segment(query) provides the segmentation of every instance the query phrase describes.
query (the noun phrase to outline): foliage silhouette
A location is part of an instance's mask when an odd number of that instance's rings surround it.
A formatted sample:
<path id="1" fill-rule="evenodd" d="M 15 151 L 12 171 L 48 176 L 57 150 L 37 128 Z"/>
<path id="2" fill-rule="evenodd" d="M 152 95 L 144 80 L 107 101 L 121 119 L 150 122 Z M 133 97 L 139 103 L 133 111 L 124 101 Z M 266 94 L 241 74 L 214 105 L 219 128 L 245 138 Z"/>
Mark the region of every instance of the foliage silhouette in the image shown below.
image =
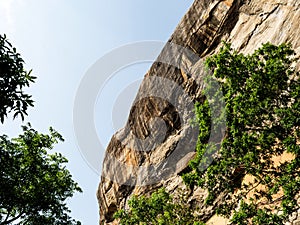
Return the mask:
<path id="1" fill-rule="evenodd" d="M 23 92 L 24 87 L 29 87 L 30 83 L 33 83 L 36 77 L 30 75 L 32 71 L 26 72 L 24 68 L 24 61 L 16 50 L 8 40 L 7 41 L 6 35 L 0 35 L 0 120 L 2 124 L 10 111 L 14 113 L 13 117 L 21 116 L 22 120 L 24 120 L 24 116 L 27 115 L 27 110 L 29 106 L 33 106 L 33 101 L 30 95 Z"/>

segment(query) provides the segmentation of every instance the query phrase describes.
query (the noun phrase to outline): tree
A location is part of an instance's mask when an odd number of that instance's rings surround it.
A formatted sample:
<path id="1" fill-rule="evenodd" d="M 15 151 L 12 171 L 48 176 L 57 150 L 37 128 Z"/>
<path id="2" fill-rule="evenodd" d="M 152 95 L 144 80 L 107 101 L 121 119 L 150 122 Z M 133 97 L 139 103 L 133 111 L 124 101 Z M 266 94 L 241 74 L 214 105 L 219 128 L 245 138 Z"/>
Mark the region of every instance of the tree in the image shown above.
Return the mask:
<path id="1" fill-rule="evenodd" d="M 32 71 L 26 72 L 24 68 L 24 62 L 20 55 L 8 40 L 7 41 L 6 35 L 0 35 L 0 120 L 2 124 L 5 118 L 9 112 L 14 112 L 14 118 L 20 115 L 23 121 L 24 119 L 24 115 L 27 115 L 28 106 L 33 106 L 33 101 L 31 95 L 24 93 L 23 87 L 28 87 L 37 78 L 30 75 Z"/>
<path id="2" fill-rule="evenodd" d="M 278 46 L 267 43 L 250 55 L 245 55 L 233 50 L 230 44 L 225 42 L 219 53 L 208 58 L 206 62 L 207 67 L 215 72 L 213 78 L 207 77 L 205 90 L 203 92 L 203 102 L 195 104 L 195 122 L 199 127 L 199 135 L 196 150 L 196 156 L 182 175 L 184 182 L 191 187 L 199 186 L 208 191 L 208 196 L 205 201 L 207 205 L 215 205 L 216 213 L 230 219 L 232 224 L 246 225 L 250 224 L 257 225 L 265 224 L 282 225 L 287 221 L 289 216 L 300 208 L 297 203 L 300 193 L 300 89 L 299 73 L 295 69 L 295 63 L 298 59 L 289 44 L 282 44 Z M 188 215 L 183 224 L 194 224 L 191 221 L 199 221 L 199 218 L 193 218 L 194 214 L 189 205 L 182 202 L 174 202 L 169 194 L 161 190 L 149 197 L 144 196 L 134 197 L 129 202 L 129 209 L 117 211 L 116 218 L 120 219 L 120 224 L 182 224 L 181 215 Z M 221 143 L 209 143 L 210 135 L 215 132 L 211 130 L 212 110 L 222 110 L 214 120 L 215 128 L 226 120 L 226 129 L 225 136 Z M 217 97 L 225 101 L 225 110 L 220 109 L 216 101 L 222 102 Z M 215 81 L 221 83 L 221 90 L 215 90 Z M 206 165 L 211 162 L 213 156 L 213 162 L 204 170 L 202 165 Z M 224 196 L 221 201 L 215 202 L 219 196 Z"/>
<path id="3" fill-rule="evenodd" d="M 19 225 L 66 225 L 81 224 L 80 222 L 73 219 L 68 215 L 70 211 L 66 205 L 66 199 L 72 197 L 75 192 L 82 192 L 77 183 L 73 180 L 71 175 L 65 166 L 67 159 L 58 153 L 49 154 L 48 151 L 51 150 L 58 141 L 63 141 L 62 136 L 50 127 L 50 134 L 43 134 L 39 133 L 29 124 L 23 127 L 23 133 L 16 138 L 10 139 L 5 135 L 0 135 L 0 225 L 18 224 Z M 24 115 L 27 115 L 28 106 L 33 106 L 33 101 L 30 95 L 23 93 L 23 87 L 29 86 L 35 78 L 25 71 L 23 67 L 24 61 L 8 41 L 5 36 L 0 36 L 0 120 L 3 123 L 9 112 L 14 112 L 14 118 L 19 115 L 24 119 Z"/>
<path id="4" fill-rule="evenodd" d="M 113 216 L 117 219 L 120 219 L 120 224 L 123 225 L 171 225 L 202 225 L 203 223 L 194 215 L 192 210 L 188 204 L 182 199 L 179 201 L 174 200 L 170 194 L 163 188 L 162 188 L 154 192 L 150 197 L 140 196 L 133 196 L 129 201 L 129 210 L 120 210 Z"/>
<path id="5" fill-rule="evenodd" d="M 48 154 L 48 150 L 51 150 L 58 141 L 63 141 L 62 136 L 50 127 L 50 134 L 41 134 L 31 128 L 30 124 L 23 127 L 23 133 L 17 138 L 10 140 L 4 135 L 0 136 L 0 163 L 1 167 L 0 188 L 0 225 L 11 224 L 33 224 L 62 225 L 81 224 L 67 216 L 70 211 L 66 206 L 65 200 L 73 195 L 77 191 L 82 192 L 77 183 L 73 181 L 70 172 L 64 167 L 68 160 L 58 153 Z"/>
<path id="6" fill-rule="evenodd" d="M 214 71 L 214 79 L 220 83 L 225 102 L 226 122 L 226 134 L 217 153 L 213 155 L 214 159 L 211 165 L 204 172 L 199 165 L 207 160 L 205 152 L 214 150 L 215 146 L 208 142 L 211 131 L 211 116 L 210 103 L 215 100 L 209 97 L 202 103 L 196 104 L 196 122 L 199 126 L 200 132 L 196 149 L 197 155 L 189 164 L 190 171 L 183 175 L 184 180 L 189 186 L 197 185 L 208 190 L 209 195 L 206 200 L 206 204 L 213 204 L 220 192 L 227 194 L 217 208 L 217 213 L 231 219 L 232 224 L 284 224 L 290 214 L 299 208 L 296 197 L 300 190 L 300 147 L 299 143 L 300 131 L 300 88 L 299 73 L 295 71 L 294 65 L 297 60 L 290 44 L 282 44 L 278 46 L 267 43 L 250 55 L 244 55 L 233 50 L 230 45 L 225 43 L 219 53 L 207 59 L 206 64 L 208 68 Z M 207 80 L 207 86 L 202 96 L 211 96 L 207 93 L 212 93 L 213 86 L 210 80 Z M 222 120 L 225 114 L 221 114 L 215 121 Z M 289 157 L 279 161 L 279 156 Z"/>

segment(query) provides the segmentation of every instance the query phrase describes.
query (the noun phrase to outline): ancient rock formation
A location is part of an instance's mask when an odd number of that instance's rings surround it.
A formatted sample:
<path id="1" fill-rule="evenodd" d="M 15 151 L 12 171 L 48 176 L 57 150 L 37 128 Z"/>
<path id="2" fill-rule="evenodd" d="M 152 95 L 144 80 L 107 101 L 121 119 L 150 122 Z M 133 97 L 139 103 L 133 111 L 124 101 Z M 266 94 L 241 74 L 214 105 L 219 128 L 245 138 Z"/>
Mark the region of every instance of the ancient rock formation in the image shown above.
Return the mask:
<path id="1" fill-rule="evenodd" d="M 109 224 L 113 222 L 112 216 L 115 211 L 126 206 L 127 200 L 133 194 L 142 194 L 149 193 L 162 185 L 172 192 L 183 185 L 179 175 L 193 155 L 197 134 L 187 121 L 193 117 L 193 103 L 200 100 L 200 94 L 203 86 L 201 68 L 201 59 L 215 53 L 221 45 L 222 40 L 230 42 L 234 48 L 244 53 L 249 53 L 258 48 L 262 43 L 269 42 L 276 44 L 289 41 L 298 54 L 300 50 L 300 1 L 296 0 L 196 0 L 183 18 L 170 38 L 169 42 L 183 47 L 183 49 L 173 49 L 177 46 L 166 47 L 146 75 L 137 95 L 136 100 L 133 105 L 125 128 L 116 133 L 112 138 L 107 148 L 103 168 L 101 182 L 99 186 L 98 195 L 100 210 L 100 224 Z M 201 189 L 195 189 L 190 194 L 191 201 L 196 201 L 199 206 L 203 207 L 203 219 L 207 221 L 213 216 L 213 207 L 207 208 L 202 204 L 204 193 Z M 173 60 L 175 64 L 164 62 L 165 58 Z M 296 225 L 296 213 L 291 220 Z"/>

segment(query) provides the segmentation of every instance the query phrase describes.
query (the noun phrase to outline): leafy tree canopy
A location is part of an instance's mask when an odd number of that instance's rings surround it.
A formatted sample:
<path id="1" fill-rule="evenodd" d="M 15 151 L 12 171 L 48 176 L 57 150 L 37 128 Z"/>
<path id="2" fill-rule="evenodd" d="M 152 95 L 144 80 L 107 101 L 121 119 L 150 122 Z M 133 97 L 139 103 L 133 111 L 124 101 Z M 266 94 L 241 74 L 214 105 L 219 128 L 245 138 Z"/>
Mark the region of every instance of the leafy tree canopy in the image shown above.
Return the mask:
<path id="1" fill-rule="evenodd" d="M 28 106 L 33 106 L 33 101 L 31 95 L 24 93 L 23 87 L 28 87 L 37 78 L 30 75 L 32 71 L 26 72 L 24 68 L 24 62 L 20 55 L 8 40 L 7 41 L 6 35 L 0 35 L 0 120 L 2 124 L 5 118 L 10 111 L 14 113 L 14 118 L 20 115 L 23 121 L 24 119 L 24 115 L 27 115 Z"/>
<path id="2" fill-rule="evenodd" d="M 76 182 L 73 181 L 70 172 L 66 169 L 65 164 L 68 160 L 58 153 L 50 154 L 46 153 L 52 149 L 55 144 L 63 140 L 60 134 L 50 127 L 50 134 L 42 134 L 31 128 L 31 125 L 23 126 L 23 133 L 17 138 L 10 140 L 4 135 L 0 136 L 0 163 L 1 167 L 0 180 L 0 225 L 11 224 L 38 225 L 42 224 L 55 225 L 62 225 L 81 224 L 68 216 L 69 210 L 66 205 L 65 200 L 73 196 L 74 192 L 81 191 Z"/>
<path id="3" fill-rule="evenodd" d="M 0 225 L 39 225 L 43 224 L 48 225 L 66 225 L 81 224 L 68 215 L 70 211 L 66 205 L 66 199 L 72 197 L 75 192 L 81 192 L 81 190 L 76 182 L 72 180 L 72 176 L 65 166 L 68 160 L 59 153 L 49 154 L 48 151 L 52 149 L 56 143 L 63 140 L 62 136 L 50 127 L 50 134 L 40 134 L 29 125 L 23 127 L 23 133 L 16 138 L 10 139 L 5 135 L 0 135 Z M 9 112 L 14 112 L 14 117 L 21 114 L 22 120 L 26 114 L 28 106 L 33 106 L 33 102 L 30 95 L 24 93 L 22 89 L 34 81 L 35 78 L 25 71 L 23 67 L 24 61 L 8 41 L 5 36 L 0 36 L 0 120 L 3 123 Z"/>
<path id="4" fill-rule="evenodd" d="M 299 73 L 295 71 L 294 64 L 297 59 L 291 45 L 283 44 L 277 46 L 267 43 L 250 55 L 245 55 L 233 50 L 230 45 L 225 43 L 219 53 L 207 59 L 206 63 L 209 69 L 213 70 L 215 79 L 220 83 L 225 102 L 226 119 L 226 133 L 219 150 L 214 156 L 214 161 L 204 172 L 199 165 L 207 160 L 204 153 L 216 147 L 208 142 L 211 131 L 211 103 L 215 99 L 207 98 L 203 104 L 196 104 L 196 122 L 199 126 L 200 132 L 196 149 L 198 155 L 189 163 L 190 171 L 183 175 L 184 181 L 191 186 L 197 185 L 208 190 L 209 194 L 206 200 L 206 204 L 212 204 L 220 193 L 227 193 L 217 210 L 217 213 L 231 219 L 233 224 L 284 224 L 284 222 L 292 212 L 296 211 L 299 207 L 296 201 L 296 196 L 300 190 L 300 147 L 299 143 L 300 129 L 300 92 Z M 207 80 L 207 86 L 202 95 L 206 96 L 214 91 L 211 81 Z M 225 115 L 221 113 L 218 119 L 222 120 Z"/>

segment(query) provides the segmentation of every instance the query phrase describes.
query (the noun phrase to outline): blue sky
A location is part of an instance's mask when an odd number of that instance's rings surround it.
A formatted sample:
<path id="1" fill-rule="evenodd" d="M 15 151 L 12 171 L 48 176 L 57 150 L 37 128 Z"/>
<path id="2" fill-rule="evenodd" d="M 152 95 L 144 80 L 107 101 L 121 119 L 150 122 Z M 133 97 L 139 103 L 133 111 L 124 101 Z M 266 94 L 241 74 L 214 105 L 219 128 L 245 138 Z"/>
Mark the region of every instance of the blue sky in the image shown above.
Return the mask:
<path id="1" fill-rule="evenodd" d="M 66 141 L 56 146 L 55 150 L 63 153 L 69 160 L 68 167 L 74 178 L 84 190 L 84 194 L 76 194 L 68 203 L 72 211 L 72 216 L 82 221 L 84 225 L 98 224 L 98 206 L 95 194 L 99 181 L 99 177 L 86 163 L 77 146 L 72 123 L 74 98 L 78 87 L 82 78 L 93 63 L 106 53 L 122 45 L 138 41 L 150 40 L 167 41 L 182 17 L 193 2 L 192 0 L 182 1 L 167 0 L 161 1 L 155 0 L 151 1 L 131 0 L 118 1 L 90 0 L 86 1 L 72 0 L 0 0 L 0 34 L 6 33 L 11 42 L 21 54 L 26 63 L 26 69 L 33 69 L 33 74 L 39 78 L 36 82 L 28 91 L 32 94 L 35 101 L 35 107 L 29 111 L 29 116 L 25 121 L 30 121 L 34 128 L 42 132 L 47 132 L 49 126 L 52 126 L 62 134 Z M 114 80 L 107 86 L 105 96 L 106 104 L 100 96 L 95 105 L 95 125 L 105 145 L 111 136 L 122 124 L 126 118 L 132 99 L 123 100 L 118 98 L 119 89 L 130 91 L 130 96 L 134 96 L 139 83 L 150 64 L 136 65 L 119 72 L 123 76 L 128 76 L 127 82 Z M 17 135 L 20 131 L 20 120 L 11 121 L 7 120 L 1 127 L 1 133 L 5 133 L 12 137 Z M 122 103 L 122 116 L 112 112 L 113 105 L 105 106 L 109 101 Z M 102 115 L 110 115 L 113 119 L 114 124 L 109 124 L 102 126 L 101 121 Z M 99 167 L 102 162 L 99 158 Z M 132 86 L 127 87 L 133 82 Z"/>

